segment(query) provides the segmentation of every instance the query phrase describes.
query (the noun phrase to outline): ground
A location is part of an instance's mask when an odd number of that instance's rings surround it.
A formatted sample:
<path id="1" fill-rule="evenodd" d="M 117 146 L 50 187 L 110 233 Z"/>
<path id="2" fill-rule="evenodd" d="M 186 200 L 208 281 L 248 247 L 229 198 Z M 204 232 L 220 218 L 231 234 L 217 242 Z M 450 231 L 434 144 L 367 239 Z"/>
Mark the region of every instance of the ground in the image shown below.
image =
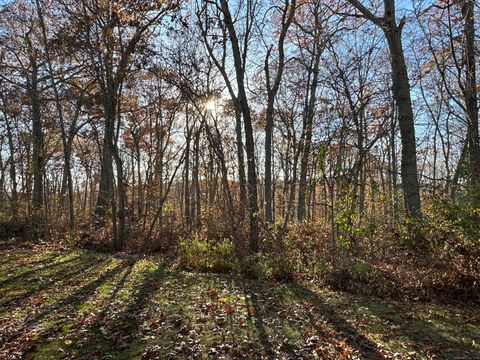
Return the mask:
<path id="1" fill-rule="evenodd" d="M 91 251 L 34 245 L 0 248 L 0 359 L 119 359 L 234 358 L 371 359 L 384 358 L 407 359 L 480 359 L 480 314 L 478 309 L 462 306 L 407 302 L 364 297 L 319 288 L 312 284 L 296 282 L 288 284 L 247 280 L 230 275 L 192 273 L 165 266 L 159 256 L 140 257 L 104 254 Z"/>

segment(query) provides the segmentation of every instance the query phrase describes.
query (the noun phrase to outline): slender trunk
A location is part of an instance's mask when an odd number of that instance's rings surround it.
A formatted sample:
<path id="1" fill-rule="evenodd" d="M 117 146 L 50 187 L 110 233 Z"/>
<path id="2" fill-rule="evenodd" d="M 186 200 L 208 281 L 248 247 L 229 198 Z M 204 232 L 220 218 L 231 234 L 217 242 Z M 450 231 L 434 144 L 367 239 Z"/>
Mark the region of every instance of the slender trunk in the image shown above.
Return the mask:
<path id="1" fill-rule="evenodd" d="M 390 22 L 391 26 L 385 31 L 391 55 L 393 94 L 398 110 L 398 116 L 402 146 L 401 173 L 405 209 L 409 215 L 416 218 L 421 217 L 421 203 L 418 176 L 417 167 L 417 161 L 415 131 L 409 80 L 401 40 L 401 27 L 397 27 L 394 22 L 395 20 L 393 17 Z"/>
<path id="2" fill-rule="evenodd" d="M 164 181 L 164 160 L 165 138 L 164 121 L 162 105 L 163 95 L 161 91 L 161 85 L 158 88 L 158 115 L 155 126 L 157 143 L 156 144 L 156 151 L 155 172 L 156 182 L 158 194 L 158 201 L 157 206 L 161 206 L 161 199 L 163 198 L 164 188 L 163 179 Z M 159 211 L 159 216 L 158 223 L 160 229 L 163 225 L 163 218 L 162 211 Z"/>
<path id="3" fill-rule="evenodd" d="M 8 197 L 7 192 L 5 181 L 6 164 L 5 166 L 4 164 L 3 157 L 1 153 L 0 154 L 0 200 L 2 204 L 6 204 L 7 198 Z M 0 209 L 0 212 L 4 211 L 4 214 L 7 214 L 6 207 L 3 207 L 3 209 Z M 0 139 L 0 146 L 3 146 L 3 139 Z"/>
<path id="4" fill-rule="evenodd" d="M 66 191 L 68 194 L 68 202 L 69 222 L 69 226 L 70 230 L 73 230 L 75 226 L 74 201 L 74 195 L 73 182 L 71 170 L 71 142 L 67 141 L 64 145 L 64 163 L 63 176 L 61 192 L 61 197 L 63 198 Z"/>
<path id="5" fill-rule="evenodd" d="M 31 77 L 28 82 L 29 82 L 28 91 L 31 102 L 32 110 L 32 135 L 33 151 L 32 158 L 33 178 L 32 209 L 37 221 L 41 221 L 42 215 L 44 184 L 44 149 L 43 126 L 40 110 L 40 103 L 38 91 L 38 69 L 36 60 L 32 58 L 31 60 L 32 70 Z"/>
<path id="6" fill-rule="evenodd" d="M 398 209 L 397 182 L 398 184 L 397 177 L 398 170 L 397 167 L 397 157 L 395 136 L 396 130 L 397 118 L 395 108 L 393 107 L 391 116 L 390 133 L 390 148 L 391 166 L 390 170 L 392 185 L 392 196 L 393 212 L 396 213 Z"/>
<path id="7" fill-rule="evenodd" d="M 259 213 L 258 205 L 257 182 L 257 177 L 255 161 L 255 155 L 253 131 L 250 112 L 246 100 L 246 96 L 243 89 L 243 93 L 240 98 L 242 99 L 243 107 L 245 129 L 247 161 L 248 190 L 249 224 L 250 229 L 249 238 L 250 250 L 255 253 L 259 251 L 258 242 L 258 233 L 259 235 L 258 220 Z"/>
<path id="8" fill-rule="evenodd" d="M 274 108 L 275 98 L 277 94 L 283 74 L 285 62 L 284 41 L 288 30 L 293 20 L 296 8 L 296 1 L 292 0 L 292 2 L 286 1 L 283 6 L 282 21 L 277 47 L 278 51 L 278 62 L 276 74 L 272 82 L 271 80 L 270 65 L 270 59 L 272 48 L 271 46 L 267 51 L 264 68 L 266 77 L 267 95 L 266 126 L 265 124 L 265 215 L 265 222 L 268 224 L 274 222 L 274 203 L 272 193 L 272 144 L 274 124 Z"/>
<path id="9" fill-rule="evenodd" d="M 464 90 L 465 103 L 468 121 L 468 140 L 470 168 L 470 175 L 472 188 L 480 191 L 480 147 L 478 121 L 478 108 L 477 93 L 476 72 L 475 63 L 476 59 L 475 52 L 475 35 L 474 10 L 475 0 L 465 0 L 462 5 L 462 14 L 465 24 L 465 29 L 464 33 L 465 39 L 466 80 Z"/>
<path id="10" fill-rule="evenodd" d="M 11 185 L 11 194 L 12 192 L 11 201 L 12 215 L 15 220 L 18 214 L 18 204 L 17 185 L 15 159 L 14 155 L 15 153 L 12 130 L 10 123 L 5 113 L 5 117 L 7 132 L 8 143 L 10 155 L 9 164 L 9 170 Z"/>
<path id="11" fill-rule="evenodd" d="M 265 221 L 268 225 L 273 222 L 272 188 L 272 143 L 274 122 L 273 113 L 274 99 L 274 95 L 269 92 L 268 97 L 268 102 L 266 114 L 265 137 L 265 187 L 264 191 L 265 203 Z M 264 66 L 268 67 L 268 63 Z"/>
<path id="12" fill-rule="evenodd" d="M 252 253 L 257 253 L 259 249 L 258 242 L 259 229 L 258 218 L 259 213 L 258 204 L 257 181 L 257 175 L 255 163 L 255 148 L 251 114 L 247 99 L 244 81 L 245 71 L 245 65 L 242 61 L 242 56 L 237 35 L 230 12 L 227 0 L 221 0 L 221 8 L 224 15 L 224 21 L 229 33 L 230 42 L 232 47 L 238 91 L 238 98 L 239 104 L 243 117 L 245 132 L 245 143 L 247 158 L 247 180 L 249 220 L 249 246 Z"/>
<path id="13" fill-rule="evenodd" d="M 190 151 L 191 135 L 191 131 L 189 127 L 188 108 L 188 104 L 185 111 L 187 132 L 186 137 L 186 147 L 184 175 L 184 196 L 185 218 L 185 222 L 187 226 L 191 226 L 191 211 L 190 204 L 191 206 L 190 197 Z"/>
<path id="14" fill-rule="evenodd" d="M 108 210 L 110 206 L 113 193 L 113 166 L 112 159 L 113 161 L 111 146 L 108 144 L 113 144 L 114 140 L 115 118 L 116 105 L 112 94 L 106 94 L 104 101 L 105 127 L 103 143 L 103 149 L 100 173 L 99 191 L 98 193 L 95 211 L 96 223 L 100 225 L 103 225 Z"/>
<path id="15" fill-rule="evenodd" d="M 201 193 L 199 177 L 199 153 L 200 131 L 197 131 L 195 135 L 194 144 L 194 149 L 195 157 L 193 173 L 193 183 L 195 191 L 195 204 L 194 208 L 195 208 L 196 225 L 200 225 L 201 221 Z"/>
<path id="16" fill-rule="evenodd" d="M 114 234 L 114 241 L 113 246 L 116 251 L 122 251 L 128 238 L 126 225 L 127 203 L 124 181 L 123 170 L 123 164 L 116 147 L 114 143 L 110 143 L 109 146 L 113 155 L 115 161 L 117 172 L 117 181 L 118 203 L 118 208 L 116 212 L 114 207 L 111 208 L 113 212 L 112 217 L 115 224 L 118 216 L 118 225 L 114 231 L 114 233 L 116 229 L 116 234 Z M 112 196 L 112 204 L 114 205 L 115 202 Z"/>
<path id="17" fill-rule="evenodd" d="M 294 219 L 295 205 L 295 200 L 297 180 L 298 165 L 298 161 L 300 153 L 301 148 L 297 148 L 294 152 L 294 157 L 292 169 L 292 174 L 290 184 L 290 190 L 288 204 L 287 214 L 285 219 L 286 223 L 289 219 Z"/>
<path id="18" fill-rule="evenodd" d="M 31 171 L 33 159 L 32 160 L 31 142 L 27 142 L 25 150 L 26 158 L 25 160 L 26 164 L 25 169 L 23 166 L 21 167 L 22 181 L 22 187 L 21 192 L 25 191 L 28 200 L 27 203 L 27 212 L 28 218 L 32 217 L 33 208 L 31 200 L 33 196 L 33 176 Z M 21 153 L 21 164 L 24 160 Z"/>
<path id="19" fill-rule="evenodd" d="M 242 131 L 241 114 L 240 110 L 235 109 L 235 114 L 236 135 L 237 155 L 238 166 L 239 180 L 239 193 L 241 217 L 243 221 L 244 215 L 244 208 L 247 200 L 246 189 L 245 168 L 244 153 L 242 135 Z"/>
<path id="20" fill-rule="evenodd" d="M 305 201 L 306 197 L 308 164 L 310 157 L 314 117 L 315 113 L 316 95 L 318 84 L 321 49 L 317 47 L 310 71 L 311 71 L 311 78 L 310 87 L 306 90 L 308 91 L 304 118 L 302 151 L 302 155 L 300 163 L 300 174 L 298 196 L 297 217 L 298 221 L 303 221 L 305 217 Z"/>
<path id="21" fill-rule="evenodd" d="M 45 51 L 49 74 L 54 94 L 56 108 L 59 119 L 64 157 L 64 175 L 66 176 L 66 180 L 68 191 L 69 215 L 69 224 L 70 230 L 74 230 L 74 216 L 73 193 L 73 185 L 70 162 L 70 151 L 68 144 L 62 108 L 58 89 L 54 77 L 53 67 L 51 61 L 45 24 L 39 0 L 36 0 L 37 13 L 39 18 L 42 31 L 42 34 Z M 64 197 L 64 187 L 62 187 L 61 196 Z"/>
<path id="22" fill-rule="evenodd" d="M 140 216 L 144 215 L 145 211 L 145 203 L 143 187 L 143 183 L 141 173 L 141 154 L 139 140 L 137 134 L 137 137 L 135 147 L 137 162 L 136 161 L 137 167 L 136 166 L 137 178 L 137 189 L 138 187 L 137 194 L 137 202 L 138 206 L 137 210 L 138 216 Z M 136 169 L 132 167 L 132 173 L 134 173 Z"/>

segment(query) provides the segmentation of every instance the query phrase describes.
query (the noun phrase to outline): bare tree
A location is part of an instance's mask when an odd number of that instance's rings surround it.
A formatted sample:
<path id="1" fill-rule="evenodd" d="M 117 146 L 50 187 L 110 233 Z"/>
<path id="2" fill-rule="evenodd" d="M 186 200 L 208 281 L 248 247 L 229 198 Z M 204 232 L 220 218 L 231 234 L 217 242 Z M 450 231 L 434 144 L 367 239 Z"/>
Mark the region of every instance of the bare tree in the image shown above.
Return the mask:
<path id="1" fill-rule="evenodd" d="M 402 146 L 401 171 L 402 184 L 405 208 L 408 214 L 414 217 L 421 217 L 421 204 L 417 165 L 417 157 L 414 118 L 411 99 L 409 78 L 402 43 L 402 31 L 406 21 L 405 16 L 397 24 L 395 0 L 384 0 L 384 12 L 383 16 L 378 16 L 373 13 L 358 0 L 348 0 L 364 17 L 383 30 L 390 50 L 393 90 L 393 94 L 399 114 L 398 118 L 400 130 Z"/>

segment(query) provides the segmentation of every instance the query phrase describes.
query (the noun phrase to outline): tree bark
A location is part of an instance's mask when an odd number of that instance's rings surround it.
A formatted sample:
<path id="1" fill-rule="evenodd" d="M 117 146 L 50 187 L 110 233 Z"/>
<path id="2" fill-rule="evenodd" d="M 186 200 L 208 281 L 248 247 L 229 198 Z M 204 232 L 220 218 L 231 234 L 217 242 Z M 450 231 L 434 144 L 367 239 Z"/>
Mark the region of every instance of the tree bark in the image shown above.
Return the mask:
<path id="1" fill-rule="evenodd" d="M 258 240 L 259 231 L 258 218 L 259 213 L 258 204 L 257 179 L 257 175 L 255 163 L 255 148 L 251 114 L 247 99 L 244 80 L 245 74 L 245 65 L 242 61 L 241 51 L 239 45 L 239 40 L 236 33 L 227 0 L 220 0 L 221 8 L 224 15 L 224 21 L 229 33 L 230 42 L 232 47 L 238 92 L 238 100 L 243 117 L 243 121 L 245 129 L 245 143 L 247 158 L 247 176 L 248 182 L 247 186 L 248 194 L 249 226 L 249 246 L 252 253 L 257 253 L 259 249 Z"/>
<path id="2" fill-rule="evenodd" d="M 278 64 L 276 74 L 272 82 L 271 80 L 270 67 L 271 46 L 267 51 L 264 68 L 266 77 L 267 95 L 266 123 L 265 128 L 265 221 L 268 225 L 274 221 L 273 212 L 274 202 L 272 198 L 272 144 L 274 124 L 274 108 L 275 98 L 277 94 L 284 71 L 285 60 L 284 43 L 287 32 L 293 20 L 296 8 L 296 1 L 294 0 L 291 2 L 288 0 L 284 2 L 281 27 L 277 46 L 278 50 Z"/>
<path id="3" fill-rule="evenodd" d="M 112 161 L 113 159 L 111 149 L 109 144 L 113 143 L 114 139 L 115 105 L 114 100 L 106 94 L 104 101 L 105 127 L 104 133 L 102 159 L 100 173 L 99 191 L 96 204 L 95 213 L 96 221 L 98 225 L 103 225 L 104 220 L 111 203 L 111 198 L 113 194 L 113 166 Z"/>
<path id="4" fill-rule="evenodd" d="M 236 139 L 237 151 L 238 172 L 239 176 L 239 189 L 240 211 L 240 216 L 243 221 L 244 218 L 244 206 L 247 200 L 246 187 L 245 171 L 244 150 L 243 148 L 241 114 L 240 110 L 236 109 L 235 110 Z"/>
<path id="5" fill-rule="evenodd" d="M 311 78 L 310 85 L 307 89 L 307 98 L 304 116 L 304 120 L 301 145 L 302 154 L 300 162 L 300 173 L 298 195 L 297 217 L 298 221 L 303 221 L 305 217 L 305 203 L 307 184 L 308 163 L 310 158 L 314 117 L 315 113 L 316 95 L 318 85 L 320 57 L 322 52 L 322 50 L 317 43 L 314 58 L 310 69 L 308 69 L 309 73 L 309 78 Z"/>
<path id="6" fill-rule="evenodd" d="M 398 118 L 402 145 L 401 174 L 405 209 L 409 215 L 416 218 L 421 217 L 421 202 L 418 178 L 416 146 L 414 121 L 408 74 L 402 47 L 401 36 L 401 29 L 394 24 L 394 19 L 392 18 L 391 26 L 389 30 L 385 30 L 391 56 L 393 95 L 395 99 L 398 110 Z"/>
<path id="7" fill-rule="evenodd" d="M 478 121 L 478 112 L 477 89 L 475 61 L 475 35 L 474 12 L 474 0 L 465 0 L 462 5 L 461 11 L 465 24 L 464 37 L 465 35 L 465 48 L 466 80 L 464 90 L 465 103 L 468 122 L 468 133 L 467 131 L 469 155 L 471 184 L 473 189 L 478 191 L 480 186 L 480 147 Z"/>
<path id="8" fill-rule="evenodd" d="M 42 217 L 42 213 L 44 184 L 44 147 L 43 124 L 41 117 L 39 96 L 38 91 L 38 69 L 36 60 L 31 56 L 31 77 L 27 81 L 27 90 L 30 98 L 32 110 L 32 137 L 33 151 L 32 158 L 33 180 L 32 205 L 35 221 L 41 221 Z"/>
<path id="9" fill-rule="evenodd" d="M 11 194 L 12 192 L 11 201 L 12 215 L 15 220 L 18 214 L 18 201 L 16 172 L 15 159 L 15 149 L 13 139 L 13 135 L 9 119 L 8 118 L 5 110 L 4 115 L 6 123 L 7 134 L 8 144 L 10 154 L 9 163 L 9 172 L 11 184 Z"/>
<path id="10" fill-rule="evenodd" d="M 349 0 L 365 17 L 383 30 L 389 47 L 391 61 L 393 94 L 398 110 L 398 118 L 402 145 L 401 174 L 405 209 L 408 215 L 415 218 L 419 218 L 422 216 L 418 174 L 414 120 L 407 67 L 406 65 L 402 43 L 402 30 L 407 18 L 403 18 L 397 26 L 395 15 L 395 0 L 384 0 L 384 13 L 383 17 L 377 17 L 358 0 Z"/>
<path id="11" fill-rule="evenodd" d="M 59 92 L 54 77 L 54 73 L 50 53 L 44 19 L 41 7 L 39 0 L 36 0 L 36 6 L 40 24 L 41 26 L 46 59 L 48 67 L 48 70 L 54 94 L 56 108 L 59 119 L 64 157 L 64 176 L 66 177 L 66 181 L 68 192 L 69 225 L 71 231 L 73 230 L 75 225 L 74 215 L 73 192 L 73 184 L 71 172 L 70 159 L 71 150 L 68 146 L 68 142 L 66 133 L 62 107 L 60 100 Z M 62 199 L 64 196 L 64 188 L 62 185 L 61 195 L 62 193 Z"/>

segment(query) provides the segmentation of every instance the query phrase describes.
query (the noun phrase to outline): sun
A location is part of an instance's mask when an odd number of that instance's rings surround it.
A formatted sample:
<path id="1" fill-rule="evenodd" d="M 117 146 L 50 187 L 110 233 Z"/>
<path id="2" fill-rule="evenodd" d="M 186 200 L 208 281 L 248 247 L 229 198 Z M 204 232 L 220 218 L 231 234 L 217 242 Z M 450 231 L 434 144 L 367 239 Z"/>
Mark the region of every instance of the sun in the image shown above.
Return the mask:
<path id="1" fill-rule="evenodd" d="M 216 103 L 214 99 L 210 99 L 205 102 L 205 108 L 210 111 L 214 111 L 216 107 Z"/>

